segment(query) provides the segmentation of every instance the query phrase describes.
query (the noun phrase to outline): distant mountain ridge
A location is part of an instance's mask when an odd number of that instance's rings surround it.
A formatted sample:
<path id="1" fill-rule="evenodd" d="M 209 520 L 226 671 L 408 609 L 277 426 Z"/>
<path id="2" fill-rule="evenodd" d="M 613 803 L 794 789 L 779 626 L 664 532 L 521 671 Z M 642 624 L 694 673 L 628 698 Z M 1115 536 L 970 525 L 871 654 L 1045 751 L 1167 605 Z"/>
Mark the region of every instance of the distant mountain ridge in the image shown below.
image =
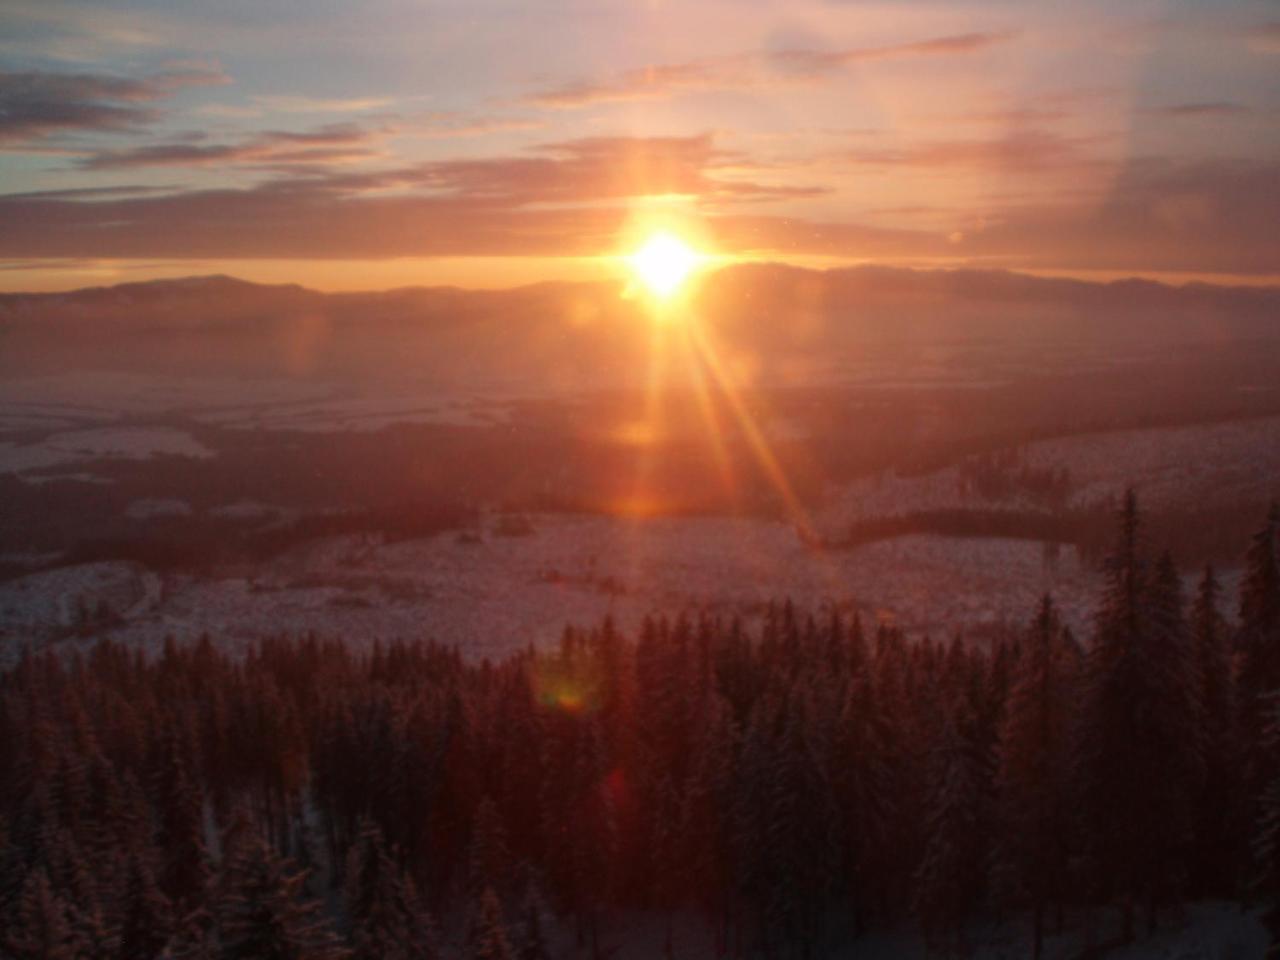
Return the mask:
<path id="1" fill-rule="evenodd" d="M 551 282 L 500 290 L 466 290 L 453 287 L 411 287 L 372 292 L 326 293 L 295 285 L 261 285 L 220 274 L 88 288 L 67 293 L 0 294 L 0 369 L 12 374 L 85 369 L 159 370 L 188 375 L 491 378 L 535 378 L 558 386 L 588 378 L 628 380 L 649 348 L 651 327 L 644 301 L 624 298 L 622 284 Z M 872 266 L 820 271 L 774 264 L 741 264 L 705 275 L 686 306 L 733 359 L 759 370 L 785 369 L 802 382 L 806 365 L 864 358 L 871 347 L 920 352 L 940 345 L 982 341 L 1017 348 L 1044 341 L 1076 343 L 1094 349 L 1109 343 L 1164 345 L 1280 339 L 1280 288 L 1169 285 L 1143 280 L 1097 282 L 980 270 L 921 270 Z"/>
<path id="2" fill-rule="evenodd" d="M 1065 277 L 1048 277 L 1008 270 L 954 269 L 924 269 L 867 265 L 819 270 L 771 262 L 733 265 L 716 270 L 703 283 L 714 289 L 745 282 L 751 290 L 768 284 L 785 286 L 818 282 L 830 288 L 887 294 L 914 291 L 946 292 L 961 296 L 1020 299 L 1125 297 L 1164 301 L 1221 299 L 1239 304 L 1280 307 L 1280 286 L 1233 285 L 1198 282 L 1172 284 L 1136 277 L 1102 281 Z M 25 303 L 113 303 L 201 295 L 323 298 L 337 303 L 362 298 L 394 299 L 428 295 L 485 298 L 502 297 L 537 290 L 613 290 L 616 283 L 555 281 L 500 288 L 473 289 L 449 285 L 412 285 L 376 290 L 325 292 L 296 283 L 264 284 L 224 274 L 209 274 L 78 288 L 70 291 L 0 293 L 0 319 L 10 316 Z"/>

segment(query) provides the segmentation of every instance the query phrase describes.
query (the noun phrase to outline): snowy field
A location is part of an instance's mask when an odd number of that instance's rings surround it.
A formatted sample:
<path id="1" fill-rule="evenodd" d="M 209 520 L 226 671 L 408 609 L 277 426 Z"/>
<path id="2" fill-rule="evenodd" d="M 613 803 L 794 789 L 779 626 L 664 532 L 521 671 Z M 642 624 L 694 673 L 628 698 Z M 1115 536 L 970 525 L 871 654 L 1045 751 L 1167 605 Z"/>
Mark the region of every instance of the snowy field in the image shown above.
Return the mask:
<path id="1" fill-rule="evenodd" d="M 1122 431 L 1065 438 L 1031 444 L 1025 448 L 1029 464 L 1037 467 L 1068 466 L 1076 486 L 1072 502 L 1079 506 L 1108 502 L 1127 484 L 1136 486 L 1145 506 L 1156 507 L 1178 504 L 1226 505 L 1244 496 L 1272 493 L 1280 476 L 1280 417 L 1173 428 Z"/>
<path id="2" fill-rule="evenodd" d="M 152 415 L 180 411 L 295 402 L 330 396 L 333 388 L 328 385 L 284 379 L 242 379 L 183 377 L 121 372 L 77 372 L 69 374 L 10 378 L 0 383 L 0 412 L 6 417 L 62 417 L 71 419 L 109 421 L 132 415 Z"/>
<path id="3" fill-rule="evenodd" d="M 136 617 L 153 608 L 159 599 L 160 577 L 134 564 L 119 562 L 104 562 L 65 567 L 0 584 L 0 637 L 19 638 L 27 634 L 50 630 L 65 631 L 76 627 L 89 616 L 95 615 L 103 605 L 114 614 L 129 618 Z"/>
<path id="4" fill-rule="evenodd" d="M 478 539 L 450 534 L 390 544 L 368 537 L 342 537 L 319 542 L 231 578 L 168 577 L 161 587 L 147 585 L 158 577 L 128 564 L 94 564 L 92 570 L 112 569 L 117 580 L 132 584 L 124 601 L 115 585 L 110 608 L 126 620 L 97 632 L 152 649 L 167 635 L 190 641 L 206 632 L 234 647 L 283 630 L 356 640 L 426 638 L 463 645 L 468 657 L 497 657 L 523 645 L 554 643 L 566 622 L 589 626 L 609 614 L 631 630 L 649 613 L 704 609 L 751 619 L 772 599 L 790 598 L 807 608 L 859 609 L 866 623 L 893 621 L 917 635 L 927 632 L 945 640 L 953 629 L 1026 623 L 1040 594 L 1050 589 L 1074 628 L 1087 631 L 1099 578 L 1066 549 L 1056 563 L 1048 563 L 1041 545 L 1032 541 L 908 536 L 833 553 L 807 548 L 787 525 L 769 521 L 720 519 L 620 520 L 604 516 L 532 516 L 533 533 L 514 537 L 485 532 Z M 74 642 L 68 619 L 82 591 L 86 608 L 97 609 L 96 583 L 69 568 L 0 583 L 0 645 L 11 651 L 28 638 Z M 1234 590 L 1234 577 L 1227 573 L 1225 589 Z"/>
<path id="5" fill-rule="evenodd" d="M 335 432 L 373 431 L 398 422 L 483 427 L 506 420 L 513 402 L 529 395 L 510 383 L 461 392 L 425 379 L 354 385 L 314 380 L 298 381 L 271 379 L 183 378 L 113 372 L 18 378 L 0 384 L 0 432 L 59 430 L 144 417 L 177 415 L 224 427 Z"/>
<path id="6" fill-rule="evenodd" d="M 1225 505 L 1246 496 L 1264 497 L 1273 492 L 1280 473 L 1280 417 L 1180 427 L 1095 433 L 1030 443 L 1021 448 L 1024 464 L 1038 469 L 1068 467 L 1072 481 L 1071 507 L 1084 507 L 1114 503 L 1128 486 L 1134 486 L 1145 508 Z M 984 505 L 971 494 L 962 493 L 960 468 L 953 466 L 919 476 L 900 476 L 892 472 L 864 478 L 842 488 L 818 514 L 815 522 L 826 532 L 837 535 L 845 532 L 852 521 L 914 512 Z M 988 505 L 1032 508 L 1032 501 L 1012 498 Z"/>
<path id="7" fill-rule="evenodd" d="M 200 458 L 212 457 L 213 453 L 199 443 L 186 432 L 169 427 L 111 426 L 91 429 L 54 432 L 40 442 L 27 444 L 0 442 L 0 473 L 21 473 L 104 458 L 127 459 L 145 459 L 161 455 Z"/>
<path id="8" fill-rule="evenodd" d="M 770 600 L 788 597 L 807 608 L 858 608 L 867 622 L 892 621 L 919 636 L 1026 621 L 1039 595 L 1050 590 L 1077 631 L 1087 631 L 1099 578 L 1067 547 L 1055 558 L 1036 541 L 906 536 L 840 551 L 819 551 L 803 544 L 790 526 L 769 520 L 712 518 L 626 519 L 604 516 L 534 515 L 530 536 L 453 535 L 389 544 L 363 537 L 320 541 L 250 569 L 225 570 L 218 577 L 157 576 L 125 563 L 56 570 L 0 583 L 0 645 L 9 651 L 26 640 L 81 642 L 87 631 L 70 618 L 102 597 L 114 617 L 91 630 L 152 647 L 166 635 L 190 639 L 207 632 L 236 644 L 285 630 L 355 639 L 428 637 L 466 645 L 469 656 L 498 655 L 521 645 L 554 641 L 566 623 L 594 624 L 608 613 L 632 628 L 648 613 L 703 609 L 752 617 Z M 406 420 L 480 426 L 502 422 L 523 398 L 508 385 L 464 395 L 433 394 L 422 384 L 386 384 L 359 392 L 313 382 L 198 380 L 117 374 L 14 379 L 0 385 L 0 423 L 14 433 L 0 441 L 0 470 L 39 483 L 43 469 L 93 482 L 89 464 L 99 458 L 212 457 L 198 425 L 331 431 L 371 430 Z M 1280 471 L 1280 416 L 1226 423 L 1094 434 L 1037 442 L 1022 447 L 1023 464 L 1071 470 L 1074 507 L 1107 502 L 1133 483 L 1145 507 L 1207 505 L 1272 493 Z M 989 505 L 962 491 L 961 470 L 954 466 L 922 476 L 871 475 L 838 489 L 813 517 L 820 532 L 838 538 L 854 520 L 953 507 L 1034 506 L 1012 499 Z M 159 490 L 121 506 L 122 519 L 137 523 L 201 513 L 181 491 Z M 292 515 L 291 506 L 230 499 L 207 513 L 232 522 Z M 774 438 L 803 438 L 803 420 L 780 418 L 765 425 Z M 167 426 L 153 421 L 166 414 L 191 418 Z"/>

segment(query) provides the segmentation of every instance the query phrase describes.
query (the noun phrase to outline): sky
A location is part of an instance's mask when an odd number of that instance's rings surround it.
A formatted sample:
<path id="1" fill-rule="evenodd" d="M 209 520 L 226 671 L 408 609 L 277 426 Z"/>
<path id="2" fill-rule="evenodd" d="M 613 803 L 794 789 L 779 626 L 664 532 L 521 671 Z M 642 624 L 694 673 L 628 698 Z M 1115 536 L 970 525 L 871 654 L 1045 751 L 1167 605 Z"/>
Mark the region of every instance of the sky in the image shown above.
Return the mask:
<path id="1" fill-rule="evenodd" d="M 1082 276 L 1146 276 L 1256 283 L 1280 281 L 1280 2 L 1093 2 L 766 0 L 222 0 L 210 2 L 7 0 L 0 7 L 0 290 L 48 290 L 209 272 L 337 290 L 437 284 L 492 286 L 609 275 L 621 254 L 657 227 L 675 231 L 720 256 L 823 266 L 863 263 L 1000 268 Z"/>

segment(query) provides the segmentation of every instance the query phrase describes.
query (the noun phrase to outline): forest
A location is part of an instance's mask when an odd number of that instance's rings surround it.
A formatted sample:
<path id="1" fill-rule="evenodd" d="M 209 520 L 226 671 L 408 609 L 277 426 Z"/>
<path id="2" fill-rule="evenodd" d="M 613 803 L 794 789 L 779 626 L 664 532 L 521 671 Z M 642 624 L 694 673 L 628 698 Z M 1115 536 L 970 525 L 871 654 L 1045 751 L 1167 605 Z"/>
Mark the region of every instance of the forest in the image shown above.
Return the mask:
<path id="1" fill-rule="evenodd" d="M 290 958 L 539 960 L 576 955 L 601 960 L 618 950 L 618 918 L 643 913 L 664 926 L 663 955 L 691 956 L 686 917 L 697 916 L 718 956 L 794 960 L 844 955 L 870 931 L 915 929 L 939 956 L 964 956 L 981 947 L 980 925 L 997 917 L 1023 923 L 1030 956 L 1067 924 L 1095 924 L 1100 948 L 1128 943 L 1175 922 L 1184 903 L 1215 898 L 1257 907 L 1274 938 L 1280 928 L 1280 510 L 1274 507 L 1251 539 L 1238 598 L 1225 596 L 1211 567 L 1187 596 L 1173 558 L 1152 552 L 1132 493 L 1115 518 L 1091 631 L 1079 637 L 1061 625 L 1051 596 L 1040 599 L 1017 634 L 979 645 L 961 635 L 909 641 L 893 627 L 777 601 L 758 625 L 687 611 L 656 613 L 631 637 L 609 622 L 565 630 L 559 646 L 476 663 L 434 642 L 359 645 L 332 638 L 279 636 L 235 657 L 210 637 L 151 656 L 105 640 L 83 654 L 32 650 L 0 678 L 0 955 L 18 960 L 89 958 Z"/>

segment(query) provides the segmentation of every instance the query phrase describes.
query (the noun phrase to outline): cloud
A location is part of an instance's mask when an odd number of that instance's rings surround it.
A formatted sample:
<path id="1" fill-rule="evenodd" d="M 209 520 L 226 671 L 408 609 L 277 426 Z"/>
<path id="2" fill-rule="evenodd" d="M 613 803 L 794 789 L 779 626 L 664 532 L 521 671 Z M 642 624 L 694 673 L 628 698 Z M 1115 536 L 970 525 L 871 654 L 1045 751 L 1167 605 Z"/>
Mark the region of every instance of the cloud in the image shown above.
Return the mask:
<path id="1" fill-rule="evenodd" d="M 97 170 L 159 166 L 204 166 L 214 164 L 270 164 L 329 163 L 376 156 L 370 145 L 385 131 L 371 131 L 352 124 L 331 124 L 313 130 L 300 132 L 270 131 L 237 142 L 224 144 L 207 144 L 199 142 L 174 142 L 133 148 L 98 151 L 82 159 L 79 165 L 86 169 Z"/>
<path id="2" fill-rule="evenodd" d="M 601 81 L 581 80 L 536 92 L 528 101 L 537 106 L 558 109 L 577 109 L 600 103 L 664 98 L 683 93 L 707 90 L 736 89 L 794 79 L 812 80 L 857 63 L 904 58 L 973 54 L 1013 39 L 1012 32 L 974 32 L 897 44 L 851 48 L 833 51 L 800 48 L 769 52 L 760 51 L 731 56 L 657 65 L 626 71 Z"/>
<path id="3" fill-rule="evenodd" d="M 1088 162 L 1087 148 L 1099 142 L 1098 137 L 1068 137 L 1042 131 L 1015 131 L 1004 137 L 992 139 L 964 139 L 942 140 L 891 147 L 868 148 L 855 151 L 847 157 L 857 164 L 912 168 L 989 168 L 1008 173 L 1033 173 Z"/>
<path id="4" fill-rule="evenodd" d="M 1155 158 L 1133 160 L 1118 172 L 1108 196 L 1095 206 L 1026 206 L 993 213 L 990 227 L 967 237 L 962 249 L 979 256 L 1003 256 L 1013 263 L 1065 269 L 1128 269 L 1280 275 L 1280 237 L 1274 226 L 1280 219 L 1280 165 L 1274 162 L 1212 161 L 1189 163 Z"/>
<path id="5" fill-rule="evenodd" d="M 659 195 L 687 195 L 706 202 L 742 202 L 813 196 L 824 191 L 817 188 L 766 184 L 740 178 L 757 167 L 744 155 L 719 149 L 711 135 L 680 137 L 599 137 L 548 143 L 522 154 L 430 162 L 383 170 L 344 171 L 328 167 L 331 162 L 372 157 L 371 144 L 392 128 L 368 129 L 351 124 L 335 124 L 304 132 L 265 132 L 234 143 L 208 144 L 200 139 L 97 152 L 81 159 L 83 168 L 97 170 L 163 166 L 253 165 L 298 175 L 308 188 L 342 196 L 389 190 L 414 190 L 490 204 L 583 203 Z"/>
<path id="6" fill-rule="evenodd" d="M 273 182 L 242 190 L 187 191 L 163 196 L 83 202 L 73 200 L 0 198 L 0 258 L 161 258 L 216 259 L 223 258 L 376 259 L 411 256 L 598 256 L 614 249 L 631 210 L 625 202 L 564 206 L 514 204 L 456 195 L 336 195 L 328 185 L 297 180 Z M 785 249 L 801 251 L 819 246 L 891 254 L 911 248 L 897 233 L 847 225 L 820 225 L 782 218 L 712 215 L 706 222 L 725 249 Z M 871 240 L 894 237 L 890 246 Z"/>
<path id="7" fill-rule="evenodd" d="M 157 113 L 150 104 L 170 97 L 185 88 L 227 82 L 224 73 L 209 69 L 166 71 L 137 79 L 94 73 L 61 73 L 45 71 L 9 72 L 0 70 L 0 144 L 27 141 L 65 130 L 117 131 L 135 128 L 156 118 Z"/>
<path id="8" fill-rule="evenodd" d="M 1026 106 L 991 110 L 975 111 L 960 115 L 957 119 L 966 122 L 974 122 L 1005 127 L 1020 127 L 1030 124 L 1054 123 L 1075 117 L 1076 112 L 1064 107 Z"/>
<path id="9" fill-rule="evenodd" d="M 33 191 L 7 195 L 6 199 L 39 200 L 83 200 L 88 201 L 99 199 L 165 193 L 165 188 L 141 185 L 115 185 L 102 187 L 91 187 Z"/>
<path id="10" fill-rule="evenodd" d="M 730 166 L 739 169 L 752 166 L 743 156 L 719 150 L 710 135 L 687 137 L 595 137 L 545 145 L 533 155 L 439 162 L 421 167 L 423 185 L 470 197 L 497 198 L 516 203 L 577 202 L 630 197 L 681 194 L 705 199 L 772 199 L 815 194 L 814 188 L 779 187 L 715 176 L 717 170 Z"/>
<path id="11" fill-rule="evenodd" d="M 393 98 L 378 96 L 339 98 L 322 98 L 299 95 L 255 95 L 250 98 L 253 103 L 268 110 L 291 113 L 360 112 L 385 108 L 394 102 Z"/>
<path id="12" fill-rule="evenodd" d="M 0 256 L 152 257 L 156 256 L 319 257 L 573 253 L 587 256 L 610 248 L 636 197 L 683 193 L 699 199 L 706 210 L 814 194 L 818 189 L 757 183 L 743 177 L 754 167 L 746 157 L 719 149 L 708 136 L 654 138 L 599 137 L 548 144 L 527 153 L 467 160 L 438 161 L 383 171 L 298 170 L 246 189 L 186 190 L 155 196 L 110 198 L 0 196 Z M 197 142 L 166 145 L 164 158 L 152 147 L 113 158 L 116 165 L 158 162 L 227 162 L 222 146 Z"/>
<path id="13" fill-rule="evenodd" d="M 753 83 L 752 72 L 756 57 L 748 55 L 740 57 L 721 58 L 678 64 L 664 64 L 624 72 L 604 81 L 577 81 L 544 90 L 533 95 L 529 101 L 536 106 L 557 109 L 576 109 L 603 103 L 665 98 L 680 93 L 702 90 L 738 88 Z"/>
<path id="14" fill-rule="evenodd" d="M 162 196 L 88 202 L 0 197 L 0 257 L 197 258 L 376 258 L 400 256 L 572 253 L 599 253 L 619 223 L 617 210 L 581 208 L 529 210 L 485 199 L 419 195 L 373 196 L 344 193 L 325 179 L 296 178 L 272 181 L 247 189 L 184 191 Z"/>
<path id="15" fill-rule="evenodd" d="M 855 222 L 753 212 L 741 202 L 786 198 L 788 189 L 736 180 L 749 161 L 718 150 L 710 137 L 688 138 L 599 138 L 552 144 L 526 154 L 423 164 L 387 171 L 317 169 L 283 176 L 243 189 L 183 190 L 161 194 L 13 195 L 0 197 L 0 258 L 347 259 L 425 256 L 591 256 L 612 251 L 640 193 L 691 192 L 702 199 L 703 220 L 717 248 L 729 253 L 750 251 L 784 259 L 812 255 L 902 262 L 934 258 L 1021 268 L 1280 275 L 1280 164 L 1238 162 L 1193 163 L 1154 159 L 1129 162 L 1116 172 L 1109 195 L 1088 204 L 1066 195 L 1047 202 L 1014 195 L 960 221 L 942 211 L 911 228 L 886 228 Z"/>
<path id="16" fill-rule="evenodd" d="M 1249 107 L 1239 103 L 1227 101 L 1205 101 L 1203 102 L 1185 102 L 1152 109 L 1147 112 L 1172 117 L 1233 117 L 1246 115 L 1252 112 Z"/>
<path id="17" fill-rule="evenodd" d="M 1246 43 L 1253 51 L 1264 54 L 1280 54 L 1280 20 L 1276 21 L 1269 21 L 1258 24 L 1246 32 Z"/>
<path id="18" fill-rule="evenodd" d="M 825 74 L 856 63 L 902 58 L 958 55 L 976 53 L 1010 41 L 1017 35 L 1013 32 L 976 32 L 944 36 L 920 41 L 881 46 L 863 47 L 832 51 L 801 49 L 780 51 L 769 55 L 771 59 L 788 70 L 806 75 Z"/>
<path id="19" fill-rule="evenodd" d="M 416 135 L 430 139 L 456 139 L 485 136 L 496 133 L 540 129 L 545 126 L 542 122 L 530 119 L 476 116 L 452 112 L 441 112 L 427 115 L 411 132 Z"/>

